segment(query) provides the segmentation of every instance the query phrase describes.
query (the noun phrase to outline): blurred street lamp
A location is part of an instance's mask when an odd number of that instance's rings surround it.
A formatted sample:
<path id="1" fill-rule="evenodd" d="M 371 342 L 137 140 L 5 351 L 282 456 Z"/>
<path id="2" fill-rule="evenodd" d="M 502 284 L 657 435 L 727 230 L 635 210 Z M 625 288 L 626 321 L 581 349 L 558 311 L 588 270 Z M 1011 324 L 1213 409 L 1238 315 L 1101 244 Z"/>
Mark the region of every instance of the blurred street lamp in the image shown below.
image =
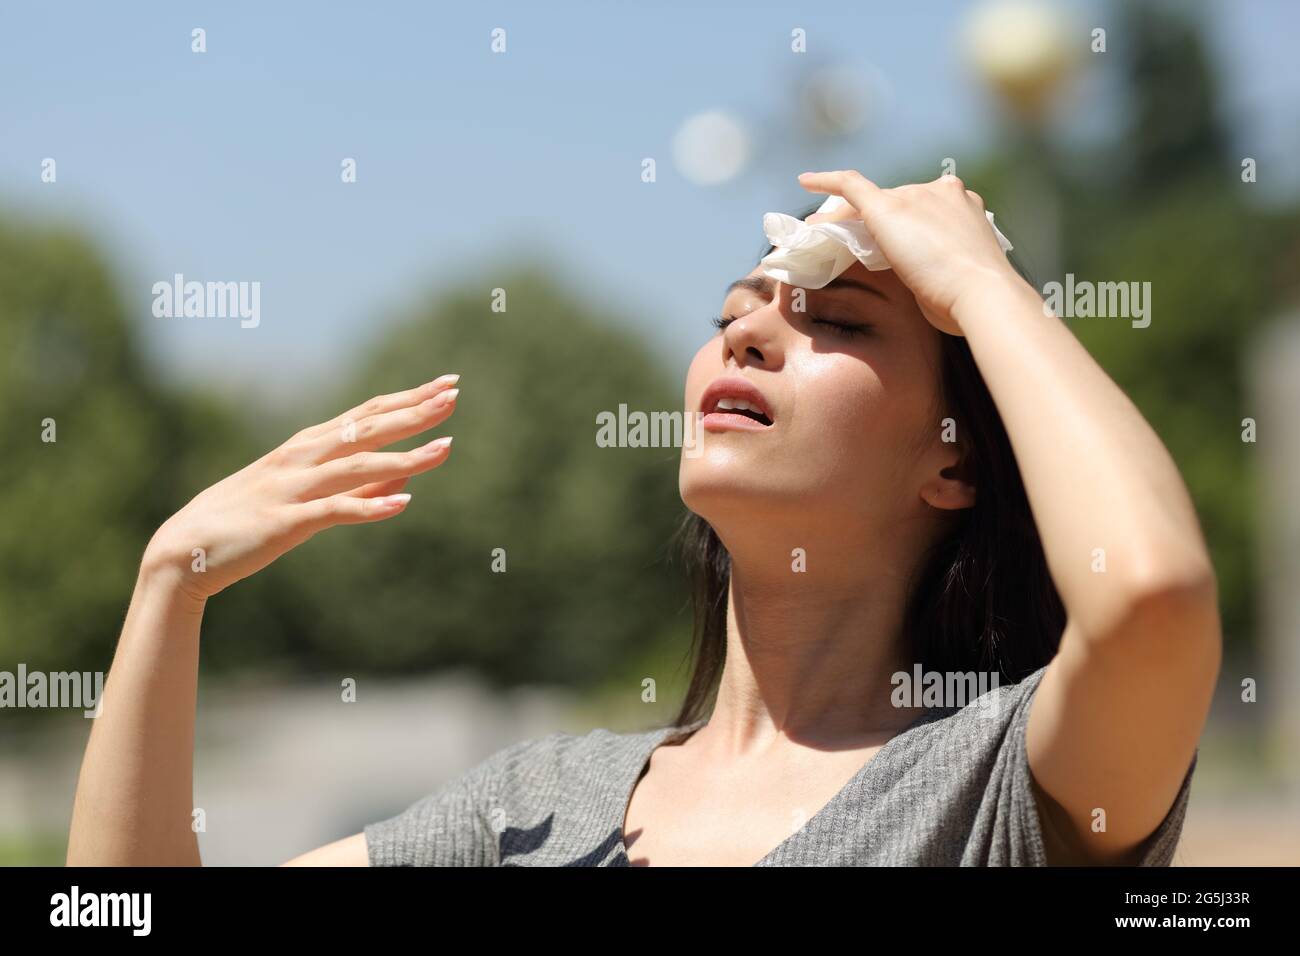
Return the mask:
<path id="1" fill-rule="evenodd" d="M 1082 40 L 1076 39 L 1073 25 L 1061 11 L 1036 0 L 994 0 L 977 8 L 967 23 L 964 38 L 967 55 L 982 78 L 1021 121 L 1038 124 L 1053 96 L 1073 73 L 1081 60 Z"/>
<path id="2" fill-rule="evenodd" d="M 1040 277 L 1057 278 L 1061 270 L 1062 222 L 1059 193 L 1052 176 L 1054 165 L 1046 139 L 1045 123 L 1052 99 L 1078 69 L 1085 46 L 1085 36 L 1061 9 L 1036 0 L 991 0 L 976 8 L 967 22 L 963 37 L 966 55 L 985 84 L 993 91 L 1012 119 L 1011 131 L 1018 147 L 1014 152 L 1016 190 L 1008 210 L 1017 234 L 1022 237 L 1037 268 Z"/>

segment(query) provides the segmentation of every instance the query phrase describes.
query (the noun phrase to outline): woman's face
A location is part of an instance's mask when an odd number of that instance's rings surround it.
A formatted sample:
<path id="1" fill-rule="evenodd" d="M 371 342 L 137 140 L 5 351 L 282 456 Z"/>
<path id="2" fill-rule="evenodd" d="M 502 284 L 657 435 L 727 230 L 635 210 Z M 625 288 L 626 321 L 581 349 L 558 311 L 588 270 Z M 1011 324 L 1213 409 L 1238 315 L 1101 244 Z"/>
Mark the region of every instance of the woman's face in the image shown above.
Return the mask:
<path id="1" fill-rule="evenodd" d="M 686 411 L 704 413 L 698 450 L 682 457 L 678 484 L 685 505 L 722 531 L 728 520 L 778 519 L 782 515 L 856 523 L 862 531 L 878 531 L 926 511 L 925 486 L 957 458 L 956 446 L 941 443 L 942 414 L 939 403 L 940 335 L 920 313 L 910 293 L 889 270 L 872 272 L 858 262 L 821 290 L 800 290 L 761 275 L 757 268 L 728 291 L 720 312 L 726 325 L 699 349 L 689 368 L 685 388 Z M 737 379 L 758 390 L 747 399 L 765 410 L 771 422 L 726 412 L 730 400 L 746 400 L 744 388 L 713 384 Z"/>

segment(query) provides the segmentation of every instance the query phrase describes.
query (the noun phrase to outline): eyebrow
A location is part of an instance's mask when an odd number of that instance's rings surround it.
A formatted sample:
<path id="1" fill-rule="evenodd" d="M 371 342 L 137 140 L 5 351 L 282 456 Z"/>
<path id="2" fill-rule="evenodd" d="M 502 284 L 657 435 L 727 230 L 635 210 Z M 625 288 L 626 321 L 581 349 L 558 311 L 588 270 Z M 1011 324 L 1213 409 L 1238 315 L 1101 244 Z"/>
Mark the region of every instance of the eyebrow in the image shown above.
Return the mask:
<path id="1" fill-rule="evenodd" d="M 734 281 L 725 289 L 724 298 L 732 292 L 739 289 L 753 292 L 771 299 L 775 294 L 775 281 L 765 276 L 756 276 L 750 275 Z"/>
<path id="2" fill-rule="evenodd" d="M 846 275 L 841 275 L 822 290 L 817 291 L 837 291 L 847 288 L 854 288 L 862 290 L 876 296 L 886 302 L 892 301 L 883 291 L 874 285 Z"/>
<path id="3" fill-rule="evenodd" d="M 738 289 L 754 292 L 769 299 L 775 297 L 776 283 L 770 277 L 750 275 L 734 281 L 726 289 L 723 297 Z M 819 292 L 828 291 L 833 292 L 853 288 L 867 292 L 886 302 L 892 301 L 883 291 L 873 285 L 847 275 L 842 275 L 821 289 L 808 291 Z"/>

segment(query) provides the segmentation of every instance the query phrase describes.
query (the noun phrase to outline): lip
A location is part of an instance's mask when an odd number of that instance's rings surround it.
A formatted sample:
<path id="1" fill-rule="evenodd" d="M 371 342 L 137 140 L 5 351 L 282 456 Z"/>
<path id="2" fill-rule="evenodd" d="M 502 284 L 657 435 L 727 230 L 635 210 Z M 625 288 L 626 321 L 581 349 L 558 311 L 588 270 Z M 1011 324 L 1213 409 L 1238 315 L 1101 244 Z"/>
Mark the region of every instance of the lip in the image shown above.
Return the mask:
<path id="1" fill-rule="evenodd" d="M 734 375 L 713 380 L 701 396 L 699 410 L 704 415 L 702 423 L 706 429 L 713 431 L 725 430 L 766 431 L 775 426 L 776 420 L 771 404 L 760 390 L 746 379 Z M 720 399 L 738 399 L 756 406 L 773 424 L 767 425 L 739 414 L 715 410 Z"/>

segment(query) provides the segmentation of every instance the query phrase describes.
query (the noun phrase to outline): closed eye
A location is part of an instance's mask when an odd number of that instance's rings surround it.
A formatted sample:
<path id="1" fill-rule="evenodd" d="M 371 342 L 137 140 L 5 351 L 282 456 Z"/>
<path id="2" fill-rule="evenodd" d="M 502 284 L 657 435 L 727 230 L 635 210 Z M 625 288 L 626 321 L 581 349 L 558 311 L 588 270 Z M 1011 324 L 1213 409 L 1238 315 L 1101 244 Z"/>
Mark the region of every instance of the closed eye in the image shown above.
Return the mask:
<path id="1" fill-rule="evenodd" d="M 851 323 L 814 316 L 810 316 L 810 323 L 814 325 L 821 325 L 829 328 L 833 334 L 846 338 L 853 338 L 871 333 L 871 326 L 861 323 Z M 726 316 L 716 316 L 711 320 L 714 327 L 720 330 L 724 330 L 734 321 L 736 317 Z"/>
<path id="2" fill-rule="evenodd" d="M 846 338 L 853 338 L 868 334 L 871 330 L 871 326 L 861 323 L 852 323 L 814 316 L 810 316 L 810 324 L 823 326 L 829 328 L 833 334 Z"/>

